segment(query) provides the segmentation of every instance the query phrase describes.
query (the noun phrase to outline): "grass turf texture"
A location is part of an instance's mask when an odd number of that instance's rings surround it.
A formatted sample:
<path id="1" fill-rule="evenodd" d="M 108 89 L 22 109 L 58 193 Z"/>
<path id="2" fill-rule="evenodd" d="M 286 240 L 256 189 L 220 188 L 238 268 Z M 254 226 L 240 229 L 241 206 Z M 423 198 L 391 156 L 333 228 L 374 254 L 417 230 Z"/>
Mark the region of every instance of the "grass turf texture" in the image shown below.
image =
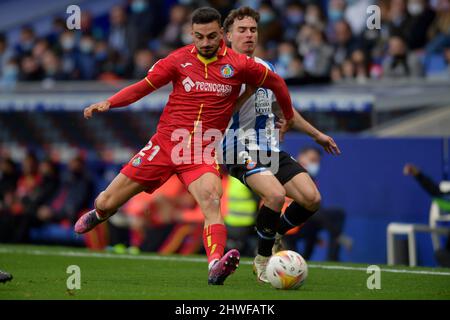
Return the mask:
<path id="1" fill-rule="evenodd" d="M 305 285 L 298 290 L 292 291 L 277 290 L 266 284 L 257 283 L 252 272 L 251 259 L 244 259 L 236 273 L 228 278 L 223 286 L 207 286 L 206 263 L 203 256 L 178 257 L 174 256 L 168 257 L 146 254 L 135 256 L 94 253 L 84 249 L 56 247 L 5 245 L 0 245 L 0 269 L 12 273 L 14 277 L 13 281 L 0 285 L 0 299 L 218 299 L 336 299 L 450 299 L 450 269 L 413 268 L 380 266 L 381 268 L 414 271 L 443 272 L 447 275 L 381 272 L 381 290 L 368 290 L 366 284 L 369 275 L 363 270 L 322 269 L 332 266 L 366 268 L 367 265 L 356 264 L 318 263 L 310 262 L 309 275 Z M 66 281 L 70 275 L 65 272 L 69 265 L 78 265 L 81 270 L 81 290 L 67 290 Z"/>

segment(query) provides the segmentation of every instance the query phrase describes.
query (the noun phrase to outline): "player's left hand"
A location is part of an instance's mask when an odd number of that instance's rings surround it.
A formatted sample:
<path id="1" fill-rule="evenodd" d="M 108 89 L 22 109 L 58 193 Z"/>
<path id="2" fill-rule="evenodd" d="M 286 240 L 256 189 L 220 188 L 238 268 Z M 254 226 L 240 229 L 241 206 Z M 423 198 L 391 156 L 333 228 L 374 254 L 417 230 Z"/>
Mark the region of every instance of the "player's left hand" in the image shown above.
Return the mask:
<path id="1" fill-rule="evenodd" d="M 322 133 L 318 133 L 320 134 L 314 139 L 316 143 L 320 144 L 327 153 L 337 155 L 341 154 L 341 152 L 339 148 L 332 137 Z"/>

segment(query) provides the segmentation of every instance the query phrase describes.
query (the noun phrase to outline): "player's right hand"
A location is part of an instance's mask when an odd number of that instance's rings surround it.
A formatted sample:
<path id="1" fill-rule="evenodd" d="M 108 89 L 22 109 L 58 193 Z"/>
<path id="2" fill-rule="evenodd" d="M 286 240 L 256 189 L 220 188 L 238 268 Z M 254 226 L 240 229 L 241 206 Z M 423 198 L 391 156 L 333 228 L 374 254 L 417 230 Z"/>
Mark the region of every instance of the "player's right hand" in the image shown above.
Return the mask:
<path id="1" fill-rule="evenodd" d="M 111 104 L 109 101 L 105 100 L 98 103 L 93 104 L 88 107 L 84 109 L 84 117 L 87 119 L 91 118 L 93 113 L 98 112 L 105 112 L 109 110 Z"/>

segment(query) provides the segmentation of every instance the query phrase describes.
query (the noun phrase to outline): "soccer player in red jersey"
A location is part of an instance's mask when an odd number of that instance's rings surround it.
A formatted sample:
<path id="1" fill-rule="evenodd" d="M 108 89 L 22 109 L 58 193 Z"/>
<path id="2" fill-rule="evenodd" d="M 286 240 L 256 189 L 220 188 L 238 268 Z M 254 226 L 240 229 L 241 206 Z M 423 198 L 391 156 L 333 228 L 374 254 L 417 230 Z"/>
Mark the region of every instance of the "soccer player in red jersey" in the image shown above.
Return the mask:
<path id="1" fill-rule="evenodd" d="M 105 101 L 94 104 L 84 110 L 84 118 L 90 118 L 94 112 L 106 112 L 111 108 L 127 106 L 172 81 L 173 88 L 160 119 L 156 132 L 145 147 L 132 158 L 105 190 L 98 195 L 95 201 L 93 210 L 83 215 L 75 225 L 75 233 L 86 233 L 115 213 L 117 209 L 133 196 L 143 191 L 151 193 L 165 182 L 174 174 L 178 176 L 198 203 L 205 217 L 203 240 L 209 264 L 208 283 L 215 285 L 223 284 L 224 280 L 235 271 L 239 262 L 239 252 L 233 249 L 224 254 L 227 233 L 220 210 L 222 188 L 217 162 L 201 157 L 211 142 L 203 140 L 203 135 L 214 130 L 224 133 L 238 100 L 241 85 L 245 83 L 254 87 L 265 87 L 273 91 L 287 121 L 292 121 L 293 109 L 287 86 L 282 78 L 247 56 L 237 53 L 225 45 L 221 25 L 221 17 L 218 11 L 212 8 L 204 7 L 194 11 L 192 15 L 192 30 L 193 44 L 180 48 L 154 64 L 144 79 L 123 89 Z"/>

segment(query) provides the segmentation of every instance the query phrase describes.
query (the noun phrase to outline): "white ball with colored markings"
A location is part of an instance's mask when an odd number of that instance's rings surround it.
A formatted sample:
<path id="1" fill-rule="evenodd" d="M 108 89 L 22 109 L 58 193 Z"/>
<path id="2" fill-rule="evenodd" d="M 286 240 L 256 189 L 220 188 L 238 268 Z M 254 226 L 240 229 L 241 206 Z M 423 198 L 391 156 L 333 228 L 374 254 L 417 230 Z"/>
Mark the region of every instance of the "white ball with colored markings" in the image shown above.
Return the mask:
<path id="1" fill-rule="evenodd" d="M 302 256 L 296 252 L 288 250 L 281 251 L 273 255 L 269 260 L 267 265 L 266 274 L 269 281 L 274 288 L 281 289 L 297 289 L 303 285 L 308 275 L 308 267 L 306 262 Z"/>

